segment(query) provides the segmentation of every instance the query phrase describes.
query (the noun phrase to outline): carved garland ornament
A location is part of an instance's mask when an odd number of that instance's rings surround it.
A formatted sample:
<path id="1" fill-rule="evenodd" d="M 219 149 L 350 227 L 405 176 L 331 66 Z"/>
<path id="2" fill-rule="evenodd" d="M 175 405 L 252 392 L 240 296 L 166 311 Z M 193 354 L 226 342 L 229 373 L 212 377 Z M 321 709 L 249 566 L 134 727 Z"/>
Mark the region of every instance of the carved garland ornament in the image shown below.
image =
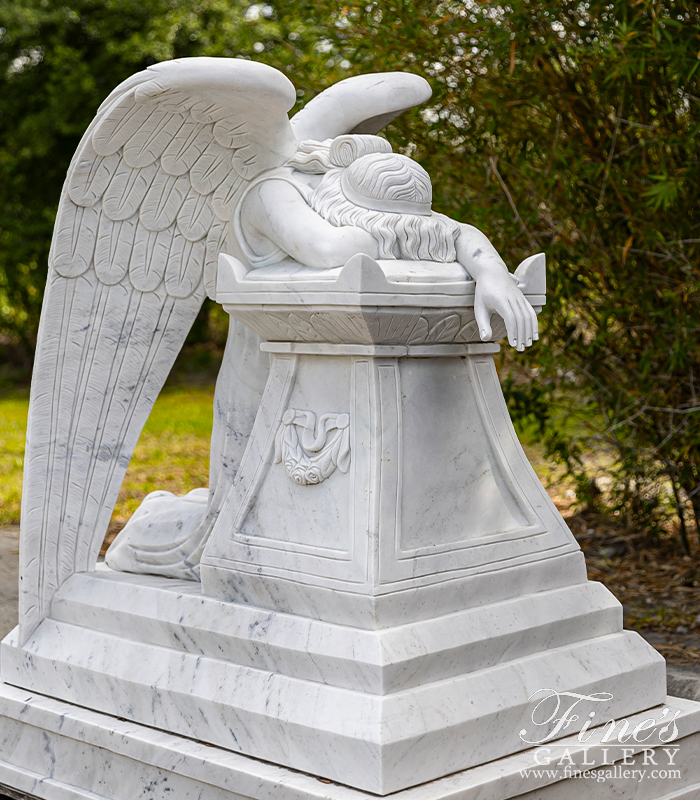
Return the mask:
<path id="1" fill-rule="evenodd" d="M 320 483 L 329 477 L 337 469 L 346 474 L 350 464 L 350 436 L 349 429 L 350 419 L 347 413 L 322 415 L 318 421 L 314 412 L 307 410 L 288 409 L 283 416 L 275 441 L 275 454 L 274 463 L 283 463 L 287 473 L 294 482 L 301 485 L 311 485 Z"/>

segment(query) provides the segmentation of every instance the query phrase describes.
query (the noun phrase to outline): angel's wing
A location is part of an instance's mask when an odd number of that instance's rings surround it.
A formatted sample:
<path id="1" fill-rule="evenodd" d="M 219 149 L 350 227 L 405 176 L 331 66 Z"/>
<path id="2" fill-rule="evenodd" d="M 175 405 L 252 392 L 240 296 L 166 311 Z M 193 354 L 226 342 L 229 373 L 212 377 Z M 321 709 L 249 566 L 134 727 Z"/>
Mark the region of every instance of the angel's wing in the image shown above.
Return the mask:
<path id="1" fill-rule="evenodd" d="M 283 74 L 265 65 L 242 60 L 198 58 L 162 63 L 127 80 L 105 101 L 82 140 L 71 165 L 61 199 L 50 256 L 49 273 L 39 333 L 29 415 L 23 496 L 21 550 L 20 638 L 23 643 L 47 613 L 55 589 L 74 572 L 93 569 L 127 466 L 142 428 L 207 292 L 213 297 L 218 253 L 225 248 L 226 225 L 237 198 L 255 176 L 288 160 L 298 146 L 286 114 L 295 101 L 295 89 Z"/>
<path id="2" fill-rule="evenodd" d="M 306 139 L 323 140 L 350 133 L 361 133 L 376 134 L 394 119 L 407 110 L 425 102 L 431 97 L 432 91 L 428 82 L 420 76 L 402 71 L 361 75 L 348 78 L 333 85 L 315 97 L 293 117 L 291 122 L 295 135 L 300 141 Z"/>

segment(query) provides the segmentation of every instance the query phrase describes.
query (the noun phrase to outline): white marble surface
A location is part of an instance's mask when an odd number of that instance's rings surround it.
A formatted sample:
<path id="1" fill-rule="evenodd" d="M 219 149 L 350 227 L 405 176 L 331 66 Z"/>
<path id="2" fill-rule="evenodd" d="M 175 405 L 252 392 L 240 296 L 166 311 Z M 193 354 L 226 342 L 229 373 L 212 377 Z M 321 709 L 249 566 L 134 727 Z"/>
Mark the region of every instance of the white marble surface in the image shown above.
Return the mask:
<path id="1" fill-rule="evenodd" d="M 615 699 L 594 708 L 602 718 L 627 716 L 664 698 L 664 664 L 638 635 L 626 633 L 604 637 L 506 663 L 493 668 L 383 696 L 350 691 L 191 655 L 171 652 L 123 640 L 116 642 L 98 633 L 45 620 L 41 627 L 41 646 L 34 654 L 31 641 L 13 660 L 11 647 L 3 650 L 3 679 L 13 684 L 31 682 L 33 691 L 78 702 L 89 696 L 92 708 L 206 742 L 383 795 L 437 778 L 526 748 L 519 736 L 533 707 L 529 697 L 542 688 L 591 694 L 605 687 Z M 66 653 L 67 640 L 73 651 Z"/>
<path id="2" fill-rule="evenodd" d="M 376 694 L 399 691 L 497 665 L 507 654 L 510 659 L 522 658 L 540 651 L 622 631 L 620 603 L 600 584 L 587 582 L 562 589 L 545 591 L 482 608 L 476 607 L 446 616 L 377 631 L 364 630 L 281 613 L 270 612 L 243 604 L 232 605 L 201 594 L 192 584 L 148 576 L 134 576 L 104 571 L 73 576 L 59 591 L 52 606 L 53 621 L 81 626 L 120 638 L 133 638 L 157 646 L 321 683 Z"/>
<path id="3" fill-rule="evenodd" d="M 238 797 L 253 800 L 353 800 L 371 797 L 367 793 L 332 783 L 194 741 L 0 684 L 0 782 L 46 800 L 197 800 L 233 800 Z M 700 745 L 700 704 L 668 697 L 664 706 L 676 713 L 679 735 L 676 763 L 682 775 L 676 780 L 648 780 L 632 786 L 629 781 L 610 779 L 602 783 L 532 774 L 523 778 L 521 771 L 533 767 L 534 756 L 531 750 L 397 793 L 399 800 L 507 800 L 524 795 L 529 800 L 614 800 L 634 796 L 636 800 L 695 800 L 700 790 L 700 762 L 696 756 Z M 561 743 L 570 750 L 575 765 L 587 761 L 598 766 L 623 757 L 619 750 L 604 752 L 597 733 L 583 749 L 572 735 Z M 660 718 L 661 708 L 629 718 L 632 726 L 648 718 Z M 640 746 L 629 748 L 639 754 Z"/>
<path id="4" fill-rule="evenodd" d="M 602 718 L 624 716 L 661 702 L 665 694 L 664 661 L 636 634 L 621 631 L 620 606 L 601 585 L 585 583 L 466 610 L 457 614 L 380 631 L 368 631 L 221 602 L 198 594 L 195 583 L 106 573 L 75 576 L 58 592 L 51 616 L 20 649 L 15 635 L 3 642 L 1 654 L 2 680 L 45 695 L 84 705 L 87 697 L 92 708 L 380 794 L 393 792 L 524 748 L 518 732 L 529 722 L 532 694 L 544 688 L 583 693 L 611 692 L 612 700 L 595 709 Z"/>
<path id="5" fill-rule="evenodd" d="M 570 574 L 564 579 L 557 565 L 580 550 L 528 462 L 513 430 L 494 366 L 490 343 L 411 344 L 414 329 L 428 306 L 446 299 L 437 284 L 433 295 L 416 301 L 416 296 L 384 292 L 382 303 L 401 305 L 402 319 L 379 324 L 379 331 L 393 331 L 394 344 L 368 344 L 271 341 L 262 346 L 273 355 L 270 375 L 236 482 L 225 499 L 201 559 L 203 593 L 224 599 L 360 627 L 379 628 L 457 611 L 476 596 L 481 605 L 537 589 L 528 572 L 549 573 L 540 588 L 558 579 L 574 584 L 586 580 L 582 561 L 569 558 Z M 227 310 L 255 325 L 254 320 L 299 316 L 313 320 L 322 313 L 336 315 L 336 331 L 351 340 L 351 315 L 374 315 L 377 309 L 376 289 L 388 285 L 380 267 L 366 256 L 348 264 L 334 283 L 348 288 L 313 294 L 323 280 L 300 289 L 278 306 L 274 298 L 262 306 L 257 296 L 259 284 L 251 281 L 230 306 L 228 284 L 220 296 Z M 287 416 L 293 411 L 295 418 L 311 414 L 317 420 L 341 417 L 349 423 L 343 430 L 343 469 L 329 471 L 316 485 L 299 485 L 277 455 Z M 222 278 L 231 267 L 234 286 L 241 287 L 233 261 L 222 255 Z"/>
<path id="6" fill-rule="evenodd" d="M 149 559 L 154 549 L 160 554 L 165 550 L 177 550 L 197 532 L 206 516 L 210 492 L 204 488 L 199 488 L 179 497 L 168 491 L 155 491 L 148 494 L 141 503 L 106 554 L 106 562 L 112 569 L 136 573 Z M 177 561 L 171 568 L 172 576 L 187 579 L 191 578 L 190 571 Z M 156 563 L 161 562 L 158 556 Z"/>

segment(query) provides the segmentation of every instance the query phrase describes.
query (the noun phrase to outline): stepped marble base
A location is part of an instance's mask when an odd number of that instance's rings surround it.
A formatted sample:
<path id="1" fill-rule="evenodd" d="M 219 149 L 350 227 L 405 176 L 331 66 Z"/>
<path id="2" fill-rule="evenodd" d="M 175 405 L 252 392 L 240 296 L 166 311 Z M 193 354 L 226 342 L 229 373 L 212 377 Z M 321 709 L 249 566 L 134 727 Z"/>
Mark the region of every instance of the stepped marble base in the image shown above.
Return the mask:
<path id="1" fill-rule="evenodd" d="M 359 800 L 373 795 L 235 753 L 88 710 L 0 683 L 0 784 L 26 796 L 51 800 L 206 800 Z M 595 731 L 584 749 L 573 736 L 558 742 L 551 752 L 568 749 L 573 766 L 537 766 L 534 748 L 391 795 L 398 800 L 506 800 L 517 797 L 523 800 L 656 800 L 697 800 L 700 794 L 700 703 L 667 697 L 666 708 L 680 712 L 676 720 L 680 738 L 666 746 L 674 753 L 672 767 L 662 748 L 643 753 L 644 744 L 620 748 L 600 745 L 600 731 Z M 660 707 L 629 718 L 631 725 L 660 715 Z M 593 775 L 572 777 L 577 770 L 600 770 Z M 642 780 L 633 770 L 647 770 Z"/>
<path id="2" fill-rule="evenodd" d="M 230 603 L 202 595 L 193 582 L 106 572 L 74 574 L 56 594 L 51 614 L 21 648 L 13 631 L 2 644 L 2 681 L 27 690 L 205 742 L 383 795 L 402 790 L 527 748 L 519 733 L 531 720 L 536 692 L 610 693 L 600 703 L 587 702 L 565 733 L 580 729 L 591 710 L 598 720 L 617 719 L 663 703 L 665 696 L 665 662 L 638 634 L 622 630 L 621 607 L 602 585 L 586 581 L 379 631 L 368 631 Z"/>

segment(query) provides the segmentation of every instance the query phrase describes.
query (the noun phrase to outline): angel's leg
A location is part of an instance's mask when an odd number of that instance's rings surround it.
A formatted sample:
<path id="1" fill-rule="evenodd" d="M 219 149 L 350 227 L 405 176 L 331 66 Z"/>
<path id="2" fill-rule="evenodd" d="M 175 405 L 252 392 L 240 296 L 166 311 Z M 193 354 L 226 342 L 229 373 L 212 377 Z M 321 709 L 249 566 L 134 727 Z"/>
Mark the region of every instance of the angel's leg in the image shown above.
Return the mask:
<path id="1" fill-rule="evenodd" d="M 168 492 L 155 492 L 148 496 L 109 548 L 106 559 L 109 566 L 120 571 L 165 575 L 169 577 L 197 579 L 199 560 L 221 506 L 234 480 L 253 426 L 269 370 L 269 355 L 261 353 L 259 336 L 231 318 L 229 333 L 215 392 L 213 425 L 210 458 L 210 490 L 198 489 L 180 498 Z"/>

